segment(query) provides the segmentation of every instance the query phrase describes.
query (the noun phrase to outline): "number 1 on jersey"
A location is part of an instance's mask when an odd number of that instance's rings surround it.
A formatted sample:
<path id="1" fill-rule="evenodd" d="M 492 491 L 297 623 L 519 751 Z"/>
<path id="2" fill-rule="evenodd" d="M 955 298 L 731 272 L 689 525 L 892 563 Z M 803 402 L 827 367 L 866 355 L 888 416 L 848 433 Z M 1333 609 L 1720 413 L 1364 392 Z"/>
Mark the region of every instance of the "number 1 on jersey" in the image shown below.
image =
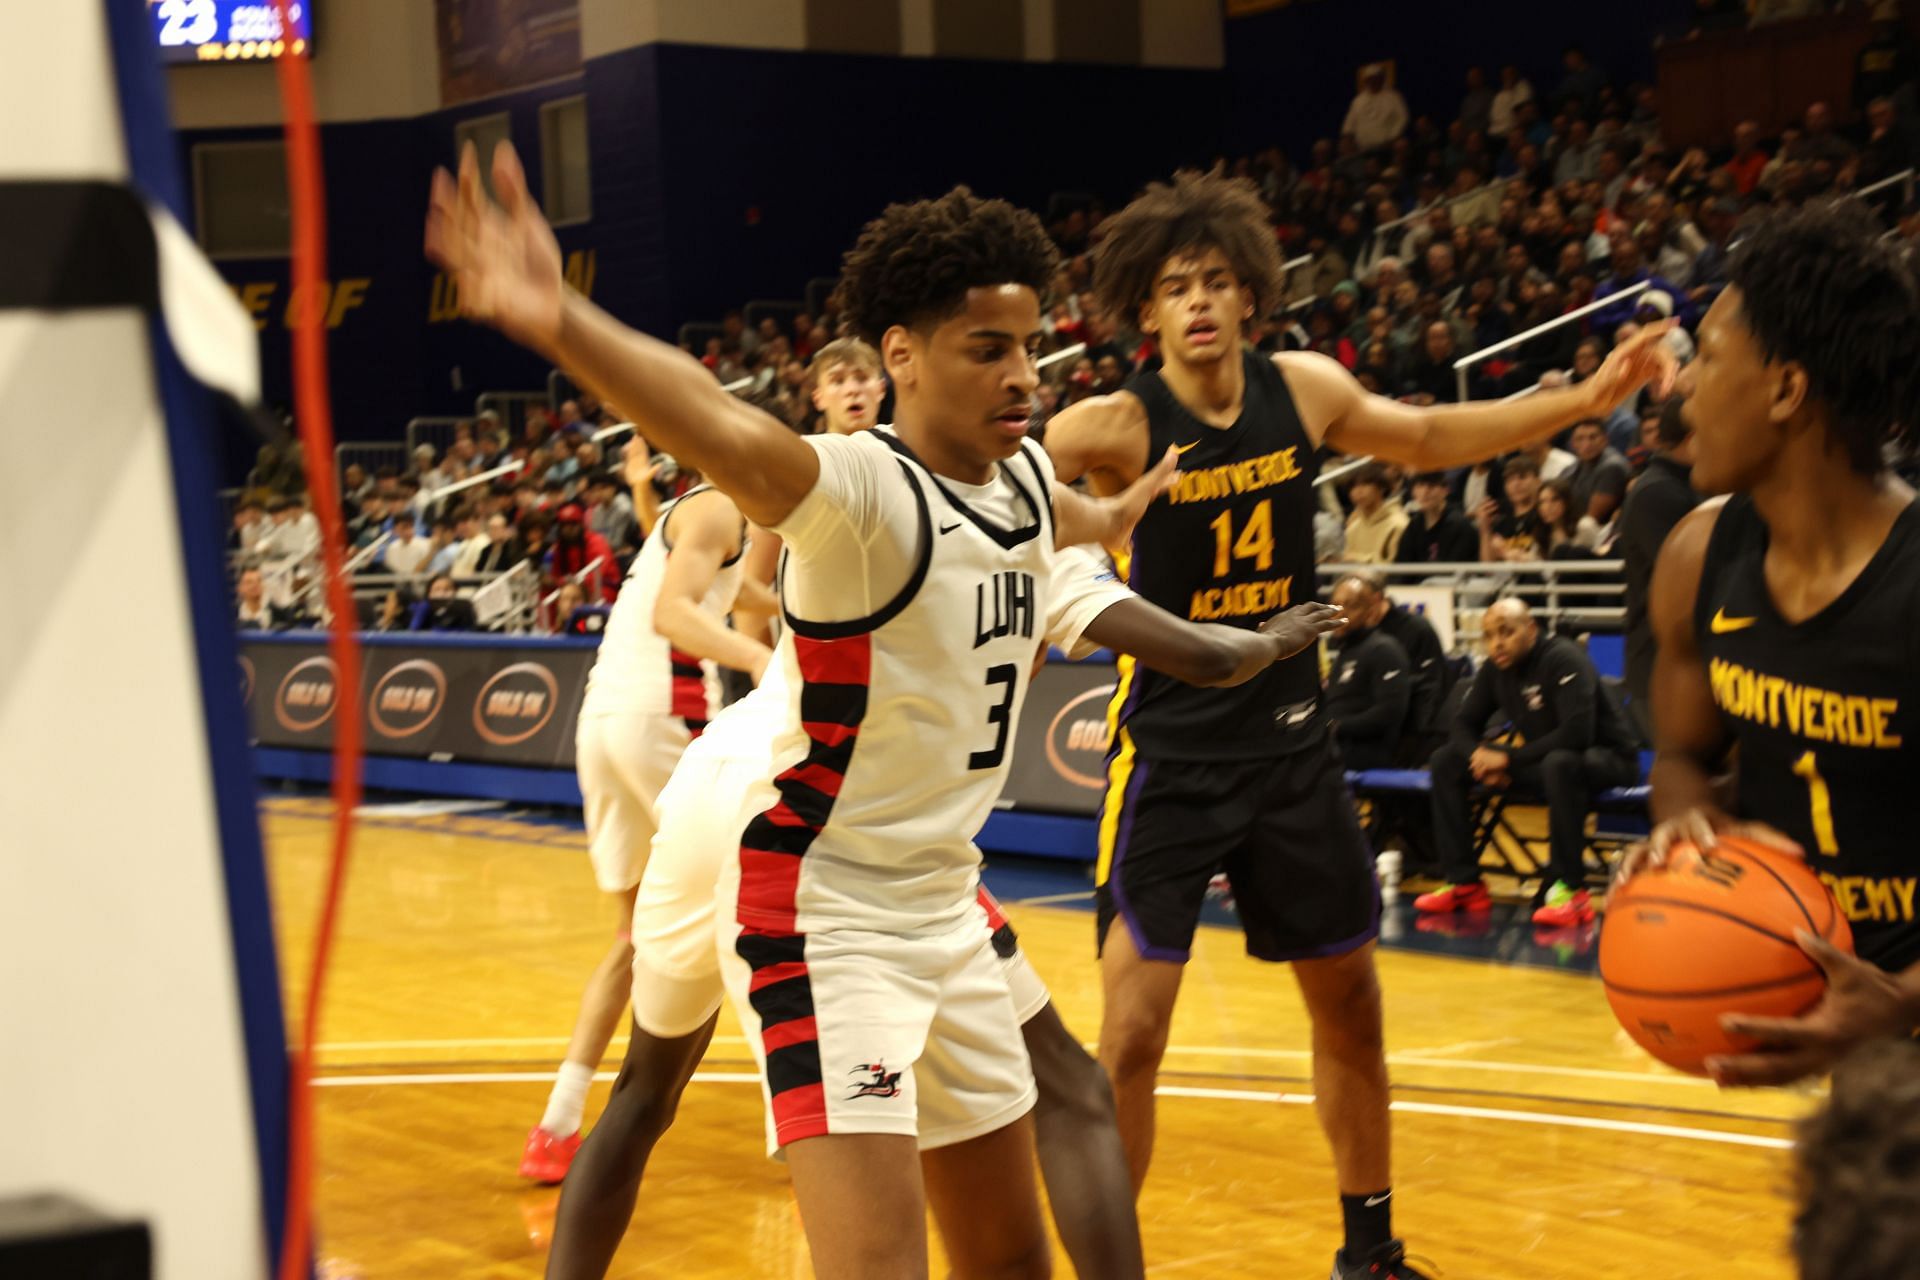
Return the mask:
<path id="1" fill-rule="evenodd" d="M 1213 575 L 1217 578 L 1228 575 L 1232 559 L 1254 559 L 1258 571 L 1271 570 L 1274 548 L 1271 499 L 1260 501 L 1236 540 L 1233 536 L 1231 525 L 1232 511 L 1224 512 L 1209 524 L 1217 536 Z"/>
<path id="2" fill-rule="evenodd" d="M 1818 850 L 1822 855 L 1835 856 L 1839 851 L 1833 827 L 1831 796 L 1828 786 L 1818 771 L 1815 753 L 1809 750 L 1796 760 L 1793 767 L 1794 774 L 1806 780 L 1809 786 L 1812 824 Z"/>

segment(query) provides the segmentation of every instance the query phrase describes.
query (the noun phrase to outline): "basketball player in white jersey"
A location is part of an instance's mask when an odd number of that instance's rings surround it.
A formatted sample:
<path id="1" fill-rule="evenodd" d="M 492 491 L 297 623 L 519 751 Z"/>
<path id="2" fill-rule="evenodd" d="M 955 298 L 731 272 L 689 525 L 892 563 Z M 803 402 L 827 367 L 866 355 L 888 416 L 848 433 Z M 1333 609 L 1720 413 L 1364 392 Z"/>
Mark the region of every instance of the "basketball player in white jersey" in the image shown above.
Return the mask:
<path id="1" fill-rule="evenodd" d="M 976 834 L 999 793 L 1050 587 L 1055 545 L 1119 542 L 1168 478 L 1173 456 L 1110 502 L 1091 501 L 1051 481 L 1044 454 L 1025 440 L 1040 329 L 1039 294 L 1053 276 L 1056 252 L 1033 216 L 959 189 L 938 200 L 888 208 L 848 256 L 841 297 L 858 330 L 877 340 L 900 402 L 895 432 L 799 439 L 773 418 L 724 394 L 691 356 L 625 328 L 563 284 L 557 242 L 533 205 L 512 148 L 498 148 L 492 169 L 498 208 L 482 196 L 474 152 L 463 155 L 459 181 L 435 174 L 427 250 L 458 280 L 463 308 L 544 355 L 635 415 L 648 438 L 708 475 L 753 520 L 785 538 L 791 567 L 782 585 L 787 627 L 771 668 L 787 693 L 769 763 L 743 781 L 719 897 L 726 985 L 764 1070 L 772 1141 L 787 1159 L 818 1277 L 924 1277 L 926 1208 L 931 1201 L 957 1275 L 1047 1276 L 1051 1265 L 1033 1177 L 1033 1078 L 977 893 Z M 1254 633 L 1270 661 L 1282 642 Z"/>
<path id="2" fill-rule="evenodd" d="M 617 903 L 616 937 L 588 981 L 572 1037 L 540 1121 L 528 1136 L 518 1172 L 543 1185 L 561 1182 L 579 1146 L 585 1102 L 592 1079 L 628 1004 L 632 981 L 631 912 L 657 825 L 656 800 L 688 744 L 701 733 L 720 705 L 715 663 L 738 669 L 758 680 L 772 653 L 765 644 L 726 627 L 739 588 L 748 539 L 745 522 L 732 501 L 716 489 L 698 488 L 669 503 L 646 541 L 612 611 L 585 693 L 576 735 L 576 762 L 584 803 L 590 855 L 598 886 Z M 624 467 L 630 485 L 647 485 L 648 456 L 645 448 L 628 448 Z"/>

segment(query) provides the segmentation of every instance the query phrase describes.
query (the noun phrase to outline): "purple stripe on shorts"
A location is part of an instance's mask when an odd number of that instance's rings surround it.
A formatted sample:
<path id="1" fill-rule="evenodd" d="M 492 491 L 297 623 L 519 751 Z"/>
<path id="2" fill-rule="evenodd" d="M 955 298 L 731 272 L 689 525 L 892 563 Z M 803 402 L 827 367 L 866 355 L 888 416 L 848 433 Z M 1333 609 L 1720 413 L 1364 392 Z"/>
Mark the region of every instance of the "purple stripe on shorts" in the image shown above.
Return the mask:
<path id="1" fill-rule="evenodd" d="M 1128 901 L 1124 886 L 1123 865 L 1129 843 L 1136 802 L 1150 767 L 1136 755 L 1134 771 L 1126 786 L 1119 818 L 1113 859 L 1107 877 L 1118 912 L 1126 924 L 1138 954 L 1143 958 L 1184 964 L 1191 954 L 1187 950 L 1153 946 L 1148 943 L 1144 929 Z"/>

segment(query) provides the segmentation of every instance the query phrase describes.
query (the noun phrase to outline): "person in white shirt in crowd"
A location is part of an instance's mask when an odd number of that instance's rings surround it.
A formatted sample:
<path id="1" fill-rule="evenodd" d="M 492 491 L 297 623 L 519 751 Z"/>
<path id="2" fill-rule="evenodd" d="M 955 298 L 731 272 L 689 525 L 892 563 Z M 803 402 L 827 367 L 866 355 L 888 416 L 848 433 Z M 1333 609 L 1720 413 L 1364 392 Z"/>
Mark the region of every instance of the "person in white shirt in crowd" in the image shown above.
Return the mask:
<path id="1" fill-rule="evenodd" d="M 419 574 L 433 553 L 432 542 L 427 538 L 418 536 L 415 518 L 411 511 L 403 509 L 393 520 L 392 537 L 381 554 L 381 558 L 388 572 L 409 579 Z"/>
<path id="2" fill-rule="evenodd" d="M 436 463 L 436 451 L 430 443 L 423 443 L 413 448 L 412 455 L 414 473 L 419 480 L 423 491 L 429 492 L 442 487 L 447 483 L 447 477 Z"/>
<path id="3" fill-rule="evenodd" d="M 1543 482 L 1560 478 L 1569 474 L 1577 468 L 1579 460 L 1574 454 L 1553 444 L 1552 438 L 1536 441 L 1516 451 L 1531 458 L 1537 465 Z"/>
<path id="4" fill-rule="evenodd" d="M 271 522 L 256 545 L 256 551 L 264 561 L 275 565 L 303 561 L 318 553 L 320 534 L 317 518 L 307 511 L 304 498 L 297 495 L 274 499 L 269 507 Z"/>
<path id="5" fill-rule="evenodd" d="M 1396 559 L 1399 541 L 1410 519 L 1398 501 L 1388 501 L 1390 485 L 1387 469 L 1381 464 L 1370 461 L 1356 471 L 1349 487 L 1349 498 L 1354 508 L 1346 527 L 1344 559 L 1351 563 L 1392 563 Z"/>
<path id="6" fill-rule="evenodd" d="M 242 571 L 237 582 L 237 625 L 244 630 L 269 630 L 274 628 L 277 621 L 273 607 L 266 599 L 262 572 L 257 568 L 251 567 Z"/>
<path id="7" fill-rule="evenodd" d="M 462 506 L 451 515 L 435 523 L 433 543 L 435 550 L 428 562 L 426 571 L 429 576 L 454 573 L 454 569 L 465 549 L 478 533 L 478 522 L 474 510 L 468 506 Z"/>
<path id="8" fill-rule="evenodd" d="M 1517 67 L 1508 64 L 1501 69 L 1501 87 L 1494 95 L 1490 115 L 1489 132 L 1495 136 L 1503 136 L 1515 128 L 1520 105 L 1534 100 L 1534 90 L 1530 83 L 1521 76 Z"/>
<path id="9" fill-rule="evenodd" d="M 1361 88 L 1352 101 L 1340 130 L 1344 134 L 1351 134 L 1362 151 L 1371 151 L 1389 144 L 1405 132 L 1409 119 L 1408 109 L 1401 93 L 1387 85 L 1385 65 L 1377 63 L 1363 67 L 1360 74 Z"/>

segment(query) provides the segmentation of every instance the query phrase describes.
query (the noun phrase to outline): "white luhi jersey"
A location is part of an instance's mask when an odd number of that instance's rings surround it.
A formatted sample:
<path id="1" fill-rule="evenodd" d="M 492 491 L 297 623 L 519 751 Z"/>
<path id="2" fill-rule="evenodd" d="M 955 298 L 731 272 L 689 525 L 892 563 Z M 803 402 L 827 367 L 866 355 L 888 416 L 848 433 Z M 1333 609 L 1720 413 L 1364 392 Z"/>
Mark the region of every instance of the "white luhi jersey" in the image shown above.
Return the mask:
<path id="1" fill-rule="evenodd" d="M 1001 792 L 1029 675 L 1046 632 L 1054 540 L 1049 467 L 1040 448 L 1027 440 L 984 487 L 934 477 L 888 428 L 855 436 L 808 438 L 821 457 L 821 480 L 779 528 L 789 550 L 781 585 L 787 628 L 773 657 L 785 695 L 773 733 L 767 781 L 752 798 L 737 858 L 739 923 L 749 930 L 788 934 L 847 928 L 906 933 L 951 930 L 976 901 L 979 855 L 972 842 Z M 866 611 L 839 621 L 822 621 L 808 607 Z M 878 595 L 890 569 L 904 572 L 906 586 Z M 1012 517 L 996 525 L 982 509 Z M 761 716 L 742 707 L 742 723 Z"/>
<path id="2" fill-rule="evenodd" d="M 710 486 L 700 486 L 664 506 L 651 536 L 647 538 L 611 611 L 594 665 L 590 670 L 581 716 L 620 714 L 669 715 L 685 718 L 697 733 L 721 706 L 716 664 L 675 649 L 654 627 L 653 618 L 671 549 L 670 520 L 678 505 Z M 724 624 L 740 588 L 745 542 L 743 535 L 741 553 L 724 564 L 699 607 Z"/>

